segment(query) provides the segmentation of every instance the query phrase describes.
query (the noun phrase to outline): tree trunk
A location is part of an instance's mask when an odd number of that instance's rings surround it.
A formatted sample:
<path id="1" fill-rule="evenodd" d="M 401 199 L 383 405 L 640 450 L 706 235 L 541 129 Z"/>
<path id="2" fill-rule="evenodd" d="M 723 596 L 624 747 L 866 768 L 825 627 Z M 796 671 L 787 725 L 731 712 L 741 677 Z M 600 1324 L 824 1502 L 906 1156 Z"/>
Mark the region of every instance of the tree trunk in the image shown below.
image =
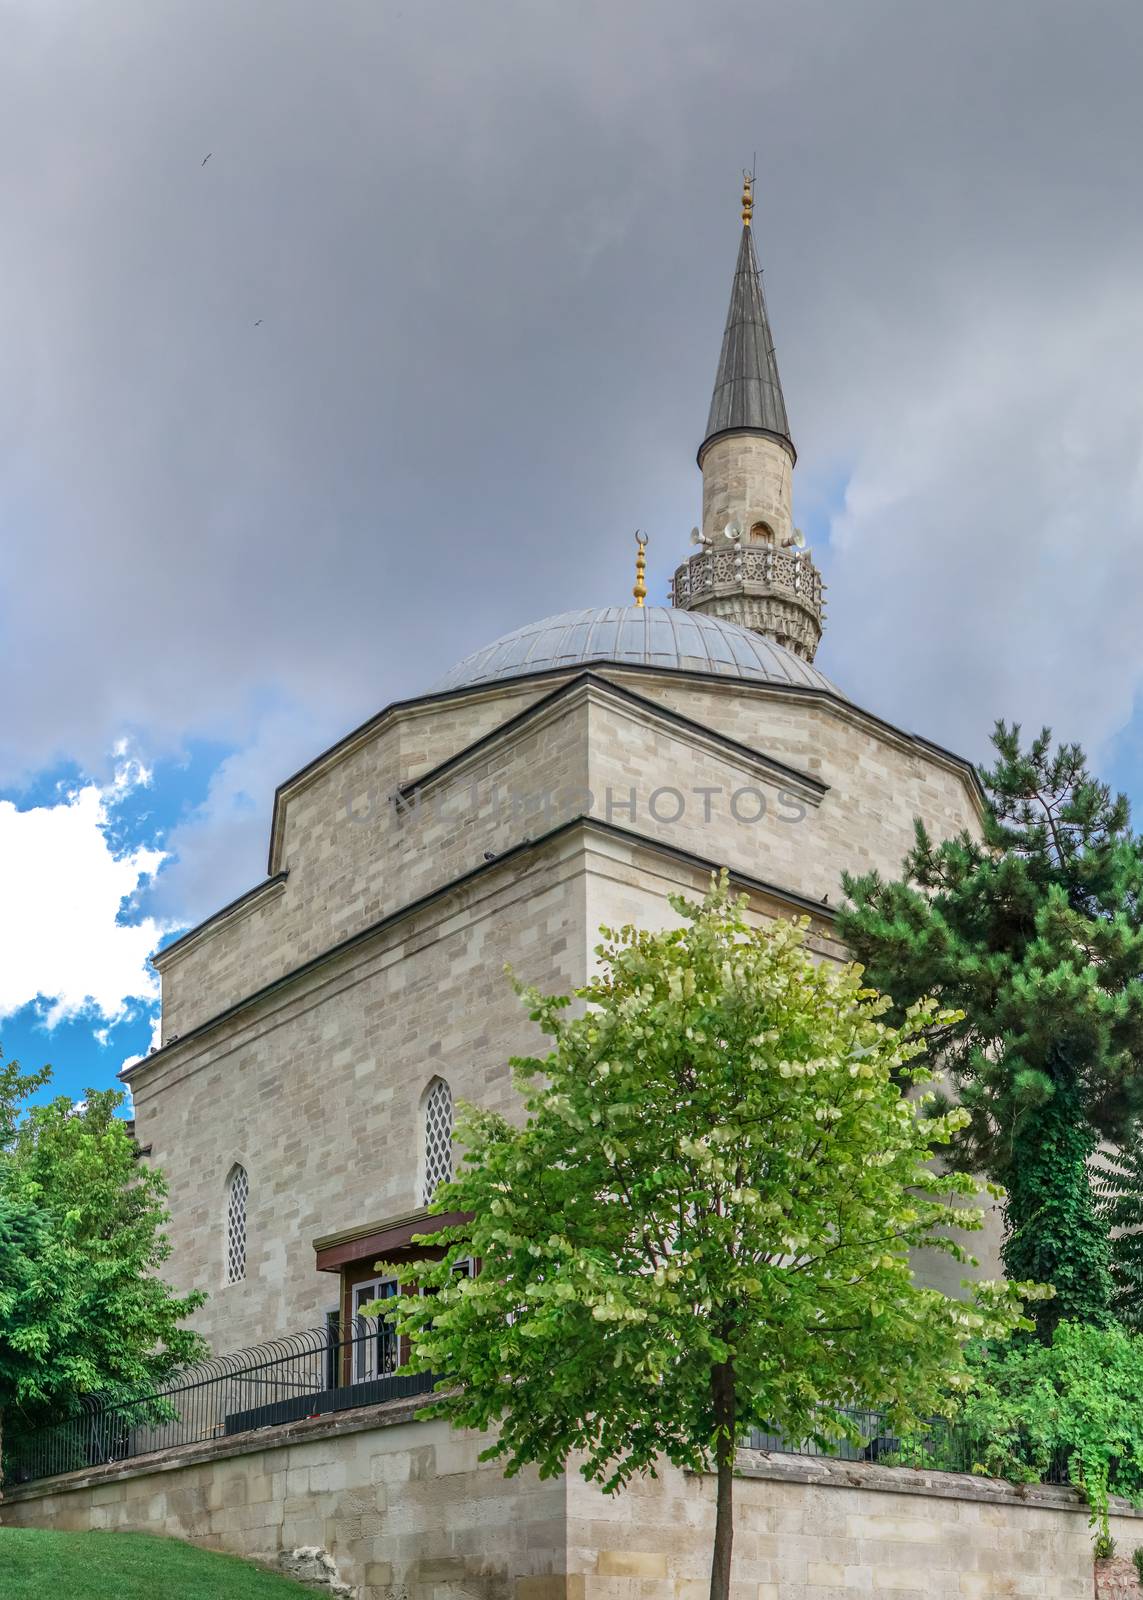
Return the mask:
<path id="1" fill-rule="evenodd" d="M 716 1520 L 710 1584 L 710 1600 L 729 1600 L 734 1526 L 733 1519 L 733 1486 L 737 1444 L 735 1380 L 732 1363 L 726 1361 L 712 1370 L 712 1397 L 716 1423 L 715 1452 L 717 1483 Z"/>

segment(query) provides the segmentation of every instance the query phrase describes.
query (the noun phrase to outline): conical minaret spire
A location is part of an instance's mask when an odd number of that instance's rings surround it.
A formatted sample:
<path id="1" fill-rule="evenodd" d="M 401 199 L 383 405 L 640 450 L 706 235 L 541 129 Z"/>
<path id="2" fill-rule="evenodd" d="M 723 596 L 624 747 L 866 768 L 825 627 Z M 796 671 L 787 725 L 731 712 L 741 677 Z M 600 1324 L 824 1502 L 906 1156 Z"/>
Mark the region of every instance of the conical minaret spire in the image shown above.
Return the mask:
<path id="1" fill-rule="evenodd" d="M 822 633 L 823 584 L 792 518 L 792 469 L 796 461 L 753 239 L 753 178 L 744 173 L 741 234 L 729 306 L 705 436 L 697 454 L 703 477 L 703 523 L 694 536 L 700 550 L 674 573 L 674 605 L 728 618 L 812 661 Z"/>
<path id="2" fill-rule="evenodd" d="M 788 420 L 751 226 L 753 205 L 752 180 L 746 177 L 743 196 L 743 225 L 726 324 L 704 440 L 699 452 L 699 465 L 709 444 L 718 437 L 731 432 L 769 435 L 785 445 L 794 461 L 796 457 Z"/>

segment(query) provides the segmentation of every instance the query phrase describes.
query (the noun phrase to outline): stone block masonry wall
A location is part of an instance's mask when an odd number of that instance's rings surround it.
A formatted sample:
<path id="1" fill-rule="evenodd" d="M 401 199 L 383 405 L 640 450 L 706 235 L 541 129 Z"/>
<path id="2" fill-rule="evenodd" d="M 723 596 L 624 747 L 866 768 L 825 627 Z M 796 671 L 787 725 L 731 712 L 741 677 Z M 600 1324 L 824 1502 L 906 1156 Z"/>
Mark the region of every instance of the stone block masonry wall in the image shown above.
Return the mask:
<path id="1" fill-rule="evenodd" d="M 785 446 L 767 437 L 737 433 L 717 440 L 703 452 L 703 531 L 708 540 L 719 540 L 728 521 L 736 519 L 747 522 L 742 532 L 749 538 L 752 520 L 761 519 L 769 525 L 779 544 L 788 544 L 793 531 L 791 512 L 792 494 L 792 460 Z"/>
<path id="2" fill-rule="evenodd" d="M 938 838 L 976 824 L 975 801 L 964 769 L 843 705 L 747 685 L 611 670 L 618 686 L 580 681 L 501 731 L 490 731 L 496 696 L 477 696 L 479 744 L 457 752 L 465 727 L 460 703 L 396 714 L 289 784 L 275 858 L 291 875 L 161 960 L 164 982 L 164 1051 L 131 1069 L 138 1135 L 170 1180 L 172 1276 L 179 1289 L 204 1289 L 211 1297 L 196 1322 L 218 1352 L 251 1346 L 284 1331 L 315 1325 L 337 1304 L 338 1282 L 316 1272 L 312 1241 L 419 1206 L 420 1103 L 431 1077 L 444 1077 L 455 1097 L 510 1112 L 518 1105 L 507 1067 L 509 1056 L 544 1044 L 507 989 L 504 965 L 542 986 L 566 991 L 584 980 L 599 922 L 664 922 L 671 869 L 628 852 L 628 871 L 601 870 L 570 833 L 512 855 L 524 838 L 545 838 L 551 824 L 493 804 L 493 789 L 561 795 L 573 815 L 587 803 L 576 792 L 629 800 L 635 814 L 615 818 L 630 833 L 796 892 L 824 908 L 836 905 L 844 867 L 896 873 L 920 813 Z M 248 1175 L 246 1278 L 227 1283 L 225 1243 L 226 1178 L 237 1163 Z M 433 795 L 447 782 L 476 797 L 459 809 L 392 811 L 379 799 L 412 772 Z M 768 803 L 764 821 L 736 816 L 731 798 L 743 786 Z M 291 980 L 225 1016 L 223 1011 L 293 964 Z M 309 968 L 299 966 L 356 928 L 362 938 Z M 802 796 L 792 822 L 782 794 L 787 782 Z M 942 1285 L 956 1289 L 959 1276 L 941 1257 Z M 209 1018 L 221 1019 L 198 1035 L 184 1030 Z M 522 712 L 518 690 L 504 701 L 508 712 Z M 411 906 L 387 925 L 369 920 Z M 419 897 L 452 884 L 438 900 Z M 651 810 L 657 790 L 668 809 Z"/>
<path id="3" fill-rule="evenodd" d="M 275 1429 L 140 1460 L 127 1469 L 104 1468 L 55 1480 L 43 1490 L 33 1485 L 0 1504 L 0 1525 L 77 1530 L 143 1531 L 169 1536 L 258 1561 L 350 1600 L 548 1600 L 552 1573 L 564 1571 L 565 1480 L 540 1481 L 534 1472 L 508 1481 L 496 1466 L 477 1462 L 484 1438 L 452 1434 L 445 1424 L 416 1423 L 408 1410 L 388 1406 Z"/>
<path id="4" fill-rule="evenodd" d="M 1118 1557 L 1097 1563 L 1096 1574 L 1096 1600 L 1139 1600 L 1143 1595 L 1143 1584 L 1140 1580 L 1133 1560 Z"/>
<path id="5" fill-rule="evenodd" d="M 1070 1488 L 1016 1487 L 980 1478 L 743 1453 L 735 1489 L 734 1600 L 1001 1600 L 1091 1600 L 1096 1591 L 1088 1510 Z M 635 1482 L 622 1497 L 609 1498 L 568 1477 L 568 1569 L 588 1600 L 706 1600 L 714 1516 L 714 1481 L 666 1468 L 657 1480 Z M 1123 1505 L 1112 1526 L 1123 1551 L 1143 1542 L 1143 1521 Z M 1119 1599 L 1109 1587 L 1098 1600 Z"/>
<path id="6" fill-rule="evenodd" d="M 138 1134 L 170 1180 L 174 1282 L 211 1295 L 196 1322 L 218 1352 L 254 1345 L 279 1332 L 317 1325 L 337 1301 L 338 1284 L 315 1270 L 312 1240 L 380 1218 L 404 1215 L 418 1205 L 419 1101 L 434 1074 L 448 1081 L 455 1097 L 510 1112 L 518 1105 L 506 1063 L 511 1055 L 544 1045 L 507 988 L 504 965 L 544 987 L 566 991 L 584 980 L 599 923 L 674 921 L 666 896 L 675 887 L 702 892 L 694 873 L 626 846 L 627 864 L 603 863 L 570 834 L 507 861 L 500 856 L 530 825 L 491 808 L 490 780 L 514 778 L 527 789 L 584 786 L 642 796 L 630 831 L 806 893 L 817 903 L 836 899 L 838 875 L 847 863 L 895 871 L 917 810 L 943 835 L 975 820 L 963 776 L 814 706 L 732 693 L 724 700 L 715 686 L 693 710 L 699 723 L 717 727 L 720 712 L 738 718 L 728 730 L 745 749 L 728 749 L 606 690 L 583 689 L 467 759 L 460 780 L 480 779 L 483 813 L 436 816 L 428 810 L 376 822 L 384 837 L 399 835 L 411 894 L 421 872 L 448 878 L 490 850 L 496 863 L 478 879 L 423 907 L 196 1037 L 186 1037 L 132 1072 Z M 246 971 L 261 971 L 262 911 L 203 943 L 191 963 L 201 983 L 193 1013 L 212 1016 Z M 741 824 L 726 803 L 741 782 L 763 786 L 778 818 L 781 782 L 751 750 L 775 747 L 792 765 L 820 771 L 831 790 L 807 797 L 803 821 Z M 225 1282 L 225 1183 L 236 1162 L 249 1176 L 246 1279 Z M 649 796 L 662 784 L 721 792 L 708 820 L 696 798 L 676 826 L 648 817 Z M 954 1292 L 961 1275 L 942 1257 L 930 1266 Z M 877 808 L 882 791 L 901 812 L 892 829 Z M 341 904 L 340 876 L 327 882 L 330 904 Z M 315 808 L 321 783 L 304 792 Z M 820 717 L 817 739 L 803 724 Z M 403 881 L 395 856 L 391 880 Z"/>
<path id="7" fill-rule="evenodd" d="M 485 1438 L 414 1420 L 411 1407 L 389 1405 L 281 1427 L 16 1489 L 0 1508 L 4 1526 L 152 1531 L 251 1558 L 306 1578 L 344 1600 L 706 1600 L 714 1514 L 714 1480 L 670 1469 L 609 1497 L 574 1474 L 543 1482 L 531 1470 L 506 1480 L 496 1464 L 478 1461 Z M 1097 1590 L 1087 1509 L 1069 1489 L 1009 1486 L 987 1480 L 742 1452 L 737 1483 L 733 1600 L 1000 1600 L 1136 1600 L 1128 1560 L 1105 1567 Z M 1143 1541 L 1143 1518 L 1118 1505 L 1112 1527 L 1124 1557 Z"/>
<path id="8" fill-rule="evenodd" d="M 156 958 L 162 975 L 164 1041 L 184 1033 L 238 1000 L 481 860 L 478 848 L 448 866 L 431 855 L 410 858 L 407 842 L 391 811 L 390 796 L 399 785 L 415 780 L 423 770 L 477 739 L 546 691 L 543 686 L 459 706 L 447 704 L 424 711 L 399 709 L 378 720 L 376 727 L 315 763 L 314 768 L 287 785 L 277 808 L 273 871 L 289 870 L 289 881 L 276 892 L 209 927 L 174 952 Z"/>
<path id="9" fill-rule="evenodd" d="M 815 702 L 768 686 L 599 669 L 645 702 L 623 706 L 574 698 L 513 726 L 512 719 L 556 689 L 556 680 L 395 712 L 285 786 L 278 808 L 272 866 L 290 876 L 156 958 L 163 982 L 163 1039 L 169 1042 L 276 978 L 520 841 L 564 816 L 518 814 L 502 797 L 565 796 L 567 803 L 587 786 L 598 794 L 597 816 L 636 787 L 638 810 L 625 824 L 812 896 L 837 898 L 840 873 L 846 869 L 896 872 L 912 840 L 913 817 L 922 815 L 938 839 L 979 823 L 963 765 L 839 702 Z M 780 776 L 762 771 L 771 756 L 831 785 L 823 800 L 809 799 L 800 825 L 791 825 Z M 409 795 L 401 812 L 389 803 L 398 786 L 415 784 L 457 757 L 446 784 L 457 791 L 442 816 Z M 732 739 L 746 750 L 733 751 L 655 717 L 656 702 Z M 649 810 L 650 795 L 673 786 L 687 793 L 690 807 L 676 823 Z M 754 827 L 750 800 L 744 819 L 728 809 L 734 791 L 760 785 L 768 820 Z M 704 785 L 720 792 L 709 819 L 695 790 Z M 428 792 L 440 803 L 443 783 L 429 779 Z"/>
<path id="10" fill-rule="evenodd" d="M 182 1291 L 200 1287 L 210 1297 L 194 1321 L 217 1353 L 248 1348 L 278 1334 L 320 1325 L 325 1311 L 338 1305 L 338 1279 L 315 1269 L 313 1238 L 412 1210 L 420 1203 L 421 1097 L 434 1075 L 446 1079 L 455 1097 L 509 1113 L 520 1108 L 507 1065 L 510 1055 L 542 1047 L 544 1040 L 512 993 L 503 969 L 508 962 L 531 980 L 561 992 L 582 981 L 585 947 L 582 846 L 566 840 L 567 850 L 512 862 L 465 894 L 425 911 L 197 1040 L 188 1040 L 147 1068 L 135 1084 L 136 1130 L 169 1180 L 173 1254 L 166 1275 Z M 238 1161 L 248 1173 L 246 1278 L 225 1283 L 225 1178 Z"/>
<path id="11" fill-rule="evenodd" d="M 836 905 L 842 871 L 860 873 L 875 869 L 894 878 L 914 841 L 913 819 L 920 816 L 937 841 L 966 830 L 979 836 L 980 813 L 963 766 L 853 709 L 741 686 L 673 681 L 664 676 L 639 684 L 639 692 L 696 721 L 826 782 L 831 789 L 801 827 L 784 830 L 798 836 L 800 870 L 795 886 L 812 898 L 827 893 Z"/>

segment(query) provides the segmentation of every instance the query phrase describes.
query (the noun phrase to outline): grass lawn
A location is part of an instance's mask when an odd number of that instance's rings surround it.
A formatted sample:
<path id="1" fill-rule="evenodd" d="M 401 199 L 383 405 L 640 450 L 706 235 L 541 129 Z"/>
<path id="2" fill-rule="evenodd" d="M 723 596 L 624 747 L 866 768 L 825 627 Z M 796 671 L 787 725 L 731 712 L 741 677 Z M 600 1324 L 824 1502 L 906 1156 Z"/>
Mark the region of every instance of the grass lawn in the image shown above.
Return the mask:
<path id="1" fill-rule="evenodd" d="M 149 1600 L 299 1600 L 315 1591 L 229 1556 L 201 1550 L 175 1540 L 141 1534 L 104 1532 L 74 1533 L 0 1527 L 0 1598 L 7 1600 Z"/>

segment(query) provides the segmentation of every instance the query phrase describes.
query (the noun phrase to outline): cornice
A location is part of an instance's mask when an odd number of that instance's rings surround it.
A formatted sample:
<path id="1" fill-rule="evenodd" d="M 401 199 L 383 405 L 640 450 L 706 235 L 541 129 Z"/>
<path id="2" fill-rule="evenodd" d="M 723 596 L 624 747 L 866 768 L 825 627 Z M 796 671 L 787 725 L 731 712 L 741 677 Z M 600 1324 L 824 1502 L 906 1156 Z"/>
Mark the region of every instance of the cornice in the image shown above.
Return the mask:
<path id="1" fill-rule="evenodd" d="M 239 922 L 267 902 L 276 898 L 278 893 L 284 889 L 288 876 L 288 871 L 281 871 L 233 900 L 179 937 L 153 954 L 150 959 L 153 966 L 161 972 L 168 958 L 175 953 L 184 954 L 209 933 L 215 932 L 221 925 Z"/>
<path id="2" fill-rule="evenodd" d="M 538 855 L 547 847 L 579 830 L 622 841 L 710 875 L 719 872 L 724 864 L 601 819 L 579 815 L 532 839 L 527 839 L 383 917 L 247 994 L 119 1073 L 120 1080 L 131 1083 L 177 1057 L 227 1023 L 349 953 L 379 939 L 410 918 L 492 876 L 514 861 Z M 730 869 L 730 882 L 741 890 L 757 893 L 800 914 L 806 914 L 832 924 L 836 916 L 834 909 L 793 889 Z"/>
<path id="3" fill-rule="evenodd" d="M 744 691 L 763 697 L 794 702 L 806 700 L 832 708 L 849 720 L 865 724 L 907 749 L 920 749 L 965 778 L 983 815 L 984 795 L 975 766 L 965 758 L 919 735 L 908 733 L 854 703 L 841 694 L 810 686 L 770 683 L 759 679 L 603 660 L 592 662 L 589 673 L 574 665 L 397 700 L 341 738 L 277 786 L 274 799 L 267 873 L 277 873 L 283 803 L 334 763 L 366 743 L 400 719 L 429 713 L 436 707 L 466 700 L 475 705 L 549 683 L 558 686 L 569 678 L 615 672 L 626 676 Z"/>
<path id="4" fill-rule="evenodd" d="M 691 744 L 722 756 L 733 755 L 754 771 L 817 808 L 830 786 L 822 780 L 648 698 L 589 671 L 583 671 L 424 773 L 395 790 L 398 802 L 431 790 L 446 779 L 458 778 L 475 760 L 482 759 L 499 744 L 507 744 L 526 726 L 538 728 L 580 703 L 608 704 L 686 735 Z"/>
<path id="5" fill-rule="evenodd" d="M 277 867 L 286 802 L 341 760 L 403 718 L 431 714 L 436 707 L 464 700 L 477 705 L 531 687 L 554 686 L 545 694 L 420 777 L 396 790 L 401 797 L 436 781 L 442 773 L 505 736 L 584 681 L 601 686 L 693 733 L 717 744 L 718 748 L 767 764 L 787 787 L 799 786 L 799 795 L 814 805 L 829 789 L 821 780 L 740 743 L 602 674 L 614 672 L 637 682 L 655 680 L 671 687 L 681 682 L 719 693 L 735 692 L 772 700 L 821 705 L 851 724 L 866 728 L 908 754 L 920 753 L 965 780 L 979 818 L 983 819 L 987 802 L 974 764 L 923 736 L 907 733 L 837 694 L 809 686 L 772 684 L 753 679 L 662 669 L 630 663 L 595 662 L 590 668 L 553 670 L 396 702 L 358 727 L 279 785 L 274 798 L 270 845 L 270 877 L 163 948 L 151 959 L 158 970 L 173 952 L 184 953 L 201 936 L 256 907 L 285 882 L 288 872 Z M 817 800 L 806 790 L 809 785 L 817 789 Z"/>

